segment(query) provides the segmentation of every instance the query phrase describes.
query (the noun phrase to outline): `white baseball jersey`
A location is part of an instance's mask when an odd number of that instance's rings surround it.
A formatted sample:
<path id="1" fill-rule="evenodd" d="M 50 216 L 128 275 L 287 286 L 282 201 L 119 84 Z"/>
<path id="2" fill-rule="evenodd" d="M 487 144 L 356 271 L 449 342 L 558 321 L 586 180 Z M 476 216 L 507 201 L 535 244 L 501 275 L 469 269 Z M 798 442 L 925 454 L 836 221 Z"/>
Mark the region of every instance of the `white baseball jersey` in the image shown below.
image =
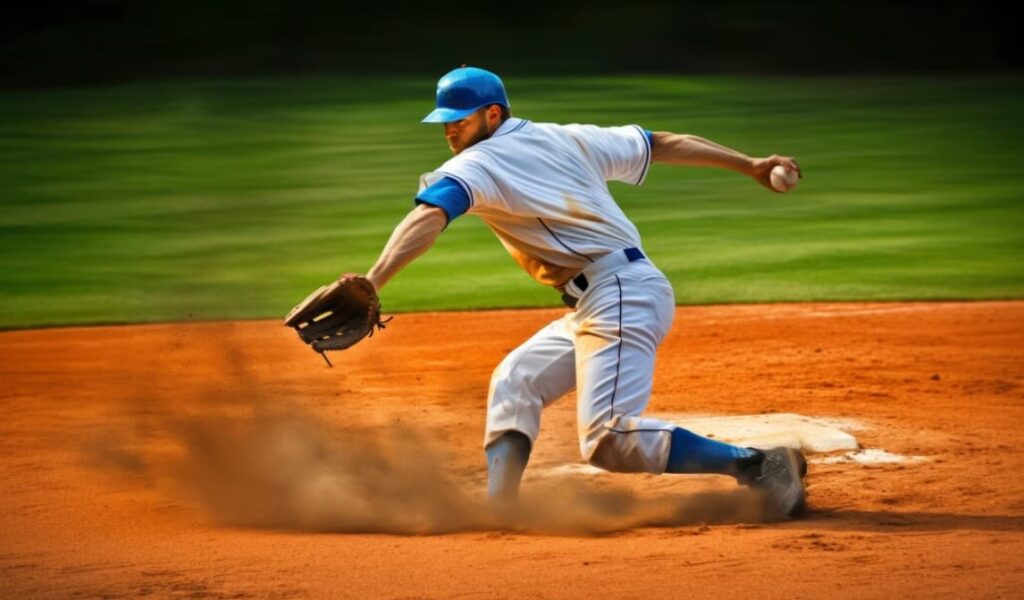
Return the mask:
<path id="1" fill-rule="evenodd" d="M 479 216 L 494 232 L 516 261 L 535 279 L 543 284 L 560 287 L 588 264 L 615 250 L 641 246 L 639 233 L 612 198 L 606 182 L 612 180 L 638 185 L 644 181 L 651 159 L 650 135 L 638 126 L 608 127 L 538 123 L 511 117 L 489 138 L 473 145 L 422 178 L 418 201 L 442 205 L 451 220 L 463 211 Z M 446 177 L 457 182 L 468 199 L 468 208 L 444 205 L 423 192 Z"/>

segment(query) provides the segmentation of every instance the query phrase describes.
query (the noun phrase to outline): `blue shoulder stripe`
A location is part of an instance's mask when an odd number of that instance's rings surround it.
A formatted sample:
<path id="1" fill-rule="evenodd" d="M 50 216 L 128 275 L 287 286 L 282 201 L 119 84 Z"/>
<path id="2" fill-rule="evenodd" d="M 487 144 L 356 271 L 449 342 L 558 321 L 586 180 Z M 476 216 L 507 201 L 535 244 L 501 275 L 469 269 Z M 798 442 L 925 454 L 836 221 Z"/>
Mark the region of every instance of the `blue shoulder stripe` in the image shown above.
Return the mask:
<path id="1" fill-rule="evenodd" d="M 638 126 L 633 126 L 640 132 L 645 144 L 645 164 L 638 179 L 634 185 L 639 185 L 643 182 L 652 159 L 653 138 L 653 134 L 650 130 L 643 129 Z"/>
<path id="2" fill-rule="evenodd" d="M 448 222 L 463 214 L 469 209 L 471 202 L 468 190 L 464 183 L 449 176 L 445 176 L 419 193 L 415 198 L 416 203 L 426 203 L 440 208 L 445 211 Z"/>

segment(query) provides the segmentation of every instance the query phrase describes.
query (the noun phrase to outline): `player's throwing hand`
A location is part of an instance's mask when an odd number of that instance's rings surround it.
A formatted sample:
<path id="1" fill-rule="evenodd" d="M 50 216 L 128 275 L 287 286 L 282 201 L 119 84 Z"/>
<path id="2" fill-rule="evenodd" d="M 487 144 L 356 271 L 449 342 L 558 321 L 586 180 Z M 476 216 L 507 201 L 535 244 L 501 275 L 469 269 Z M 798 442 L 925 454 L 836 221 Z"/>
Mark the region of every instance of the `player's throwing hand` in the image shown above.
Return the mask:
<path id="1" fill-rule="evenodd" d="M 771 172 L 774 167 L 780 165 L 791 171 L 795 171 L 800 179 L 804 176 L 796 160 L 792 157 L 773 155 L 765 158 L 753 159 L 752 169 L 750 175 L 762 185 L 772 191 L 778 193 L 782 192 L 771 184 Z"/>

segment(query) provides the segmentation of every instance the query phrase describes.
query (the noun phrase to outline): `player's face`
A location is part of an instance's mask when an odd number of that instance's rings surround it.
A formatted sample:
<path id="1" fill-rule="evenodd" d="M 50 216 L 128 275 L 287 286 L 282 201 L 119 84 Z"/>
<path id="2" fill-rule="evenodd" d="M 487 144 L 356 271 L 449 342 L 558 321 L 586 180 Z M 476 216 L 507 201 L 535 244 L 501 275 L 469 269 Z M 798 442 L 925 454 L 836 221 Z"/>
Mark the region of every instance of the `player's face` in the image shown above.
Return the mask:
<path id="1" fill-rule="evenodd" d="M 489 137 L 497 129 L 497 125 L 490 116 L 488 109 L 481 109 L 459 121 L 448 122 L 444 124 L 445 137 L 452 152 L 456 155 L 475 144 Z"/>

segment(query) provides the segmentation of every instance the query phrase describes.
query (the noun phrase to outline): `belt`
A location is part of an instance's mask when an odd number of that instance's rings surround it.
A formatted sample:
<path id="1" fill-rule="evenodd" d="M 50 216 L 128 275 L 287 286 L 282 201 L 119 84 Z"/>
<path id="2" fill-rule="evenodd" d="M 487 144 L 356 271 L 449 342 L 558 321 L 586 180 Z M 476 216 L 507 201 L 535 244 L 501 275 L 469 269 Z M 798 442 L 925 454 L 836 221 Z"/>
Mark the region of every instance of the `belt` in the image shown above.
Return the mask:
<path id="1" fill-rule="evenodd" d="M 590 287 L 591 283 L 612 274 L 632 262 L 646 258 L 640 249 L 634 247 L 613 252 L 590 264 L 568 282 L 562 295 L 563 302 L 571 308 L 575 308 L 580 296 Z"/>

